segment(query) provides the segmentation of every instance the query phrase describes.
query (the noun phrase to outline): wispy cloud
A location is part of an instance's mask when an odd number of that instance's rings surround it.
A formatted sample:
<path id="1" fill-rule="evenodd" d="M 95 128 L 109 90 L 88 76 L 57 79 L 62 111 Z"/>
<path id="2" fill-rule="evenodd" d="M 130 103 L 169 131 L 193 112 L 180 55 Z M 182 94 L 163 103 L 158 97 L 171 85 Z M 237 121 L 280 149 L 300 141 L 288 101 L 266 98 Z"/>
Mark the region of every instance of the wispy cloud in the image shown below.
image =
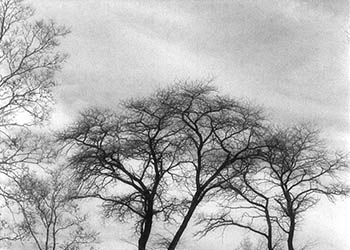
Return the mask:
<path id="1" fill-rule="evenodd" d="M 63 44 L 63 48 L 72 56 L 60 76 L 62 84 L 58 92 L 62 104 L 75 107 L 79 109 L 89 103 L 116 103 L 125 96 L 148 93 L 156 87 L 166 84 L 177 78 L 194 78 L 210 75 L 218 76 L 218 84 L 223 90 L 235 96 L 245 96 L 263 104 L 273 111 L 277 111 L 277 118 L 286 120 L 315 119 L 327 129 L 334 128 L 345 136 L 348 132 L 349 93 L 347 23 L 347 1 L 298 0 L 198 1 L 117 1 L 74 0 L 66 1 L 52 0 L 48 1 L 32 0 L 37 6 L 38 12 L 62 21 L 72 28 L 72 34 Z"/>

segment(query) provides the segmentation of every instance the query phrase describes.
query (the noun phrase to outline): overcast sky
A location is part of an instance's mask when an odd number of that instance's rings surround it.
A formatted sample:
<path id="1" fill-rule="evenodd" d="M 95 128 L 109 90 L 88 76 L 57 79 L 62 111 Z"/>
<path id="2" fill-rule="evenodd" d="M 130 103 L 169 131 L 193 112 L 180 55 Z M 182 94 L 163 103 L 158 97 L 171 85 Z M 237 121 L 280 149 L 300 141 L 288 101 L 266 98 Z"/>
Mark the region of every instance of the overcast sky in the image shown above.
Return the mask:
<path id="1" fill-rule="evenodd" d="M 54 19 L 70 28 L 72 32 L 62 43 L 61 49 L 69 54 L 70 58 L 57 78 L 60 85 L 56 90 L 57 105 L 52 124 L 59 126 L 70 120 L 77 111 L 90 105 L 114 106 L 123 98 L 150 93 L 157 88 L 169 84 L 178 79 L 195 79 L 215 76 L 217 85 L 222 93 L 241 98 L 246 98 L 266 108 L 267 114 L 277 122 L 287 124 L 300 121 L 313 121 L 323 129 L 325 137 L 334 148 L 349 151 L 349 47 L 348 0 L 277 0 L 169 1 L 63 0 L 31 0 L 38 16 Z M 350 250 L 350 201 L 345 201 L 336 205 L 322 204 L 309 218 L 305 227 L 323 240 L 324 249 Z M 111 235 L 107 244 L 118 249 L 115 235 Z M 215 249 L 216 244 L 202 243 L 202 250 Z M 232 237 L 226 237 L 220 244 L 227 245 Z M 121 250 L 126 248 L 120 245 Z"/>

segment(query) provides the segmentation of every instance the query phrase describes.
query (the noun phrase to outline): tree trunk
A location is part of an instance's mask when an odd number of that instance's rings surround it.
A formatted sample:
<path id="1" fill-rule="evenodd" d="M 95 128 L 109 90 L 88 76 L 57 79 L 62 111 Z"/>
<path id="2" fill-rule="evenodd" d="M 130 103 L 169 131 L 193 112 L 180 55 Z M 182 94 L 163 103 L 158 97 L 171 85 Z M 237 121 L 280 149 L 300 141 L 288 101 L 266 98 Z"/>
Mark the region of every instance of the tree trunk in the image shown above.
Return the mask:
<path id="1" fill-rule="evenodd" d="M 287 240 L 288 246 L 288 250 L 294 250 L 293 242 L 294 238 L 295 226 L 295 217 L 296 216 L 292 215 L 290 217 L 290 223 L 288 235 L 288 242 Z"/>
<path id="2" fill-rule="evenodd" d="M 168 250 L 175 250 L 176 247 L 180 240 L 180 239 L 184 232 L 194 212 L 196 208 L 199 203 L 198 198 L 195 196 L 192 201 L 190 207 L 181 224 L 171 242 L 168 247 Z"/>
<path id="3" fill-rule="evenodd" d="M 289 226 L 287 243 L 288 247 L 288 250 L 294 250 L 293 242 L 294 238 L 295 226 L 295 216 L 296 216 L 295 212 L 293 208 L 293 204 L 291 196 L 288 190 L 288 188 L 281 180 L 282 184 L 281 186 L 283 191 L 284 196 L 286 200 L 286 208 L 287 212 L 286 214 L 289 218 L 290 223 Z"/>
<path id="4" fill-rule="evenodd" d="M 267 241 L 268 239 L 268 250 L 273 250 L 273 246 L 272 231 L 272 225 L 271 220 L 268 209 L 268 205 L 269 203 L 267 199 L 265 206 L 265 215 L 268 228 Z"/>
<path id="5" fill-rule="evenodd" d="M 141 234 L 138 241 L 138 250 L 146 250 L 146 247 L 151 231 L 153 219 L 153 215 L 152 210 L 149 212 L 148 212 L 144 220 L 144 226 L 141 232 Z"/>

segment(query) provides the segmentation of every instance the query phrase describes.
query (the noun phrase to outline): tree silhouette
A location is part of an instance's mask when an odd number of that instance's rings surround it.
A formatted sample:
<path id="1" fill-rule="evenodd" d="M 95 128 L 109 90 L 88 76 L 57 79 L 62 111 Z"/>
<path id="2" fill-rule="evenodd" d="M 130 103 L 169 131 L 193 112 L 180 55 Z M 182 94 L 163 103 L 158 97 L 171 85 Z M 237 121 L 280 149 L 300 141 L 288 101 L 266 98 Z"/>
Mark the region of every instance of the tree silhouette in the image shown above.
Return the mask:
<path id="1" fill-rule="evenodd" d="M 82 184 L 76 198 L 96 197 L 103 200 L 105 216 L 117 216 L 122 222 L 131 217 L 136 217 L 135 231 L 139 234 L 138 249 L 146 249 L 146 245 L 150 235 L 153 222 L 155 216 L 162 216 L 167 218 L 174 208 L 175 204 L 172 200 L 168 200 L 165 194 L 168 188 L 168 179 L 166 175 L 174 168 L 180 164 L 179 157 L 181 150 L 182 141 L 176 138 L 178 128 L 172 126 L 172 111 L 162 105 L 162 101 L 168 97 L 169 93 L 160 91 L 150 98 L 142 100 L 132 100 L 124 104 L 125 114 L 117 115 L 109 111 L 91 109 L 83 113 L 77 123 L 69 128 L 59 136 L 61 140 L 75 146 L 70 162 L 78 181 Z"/>
<path id="2" fill-rule="evenodd" d="M 52 101 L 52 89 L 55 84 L 53 79 L 54 73 L 58 70 L 65 59 L 66 55 L 56 52 L 56 48 L 59 44 L 59 39 L 67 34 L 68 30 L 65 27 L 57 25 L 52 21 L 32 21 L 34 11 L 30 6 L 26 5 L 20 0 L 0 0 L 0 174 L 2 179 L 7 177 L 14 171 L 19 170 L 20 166 L 25 163 L 38 163 L 42 158 L 42 150 L 40 140 L 34 140 L 29 129 L 30 126 L 38 124 L 47 119 Z M 3 237 L 9 239 L 13 237 Z M 6 222 L 3 226 L 7 227 Z"/>
<path id="3" fill-rule="evenodd" d="M 307 125 L 300 125 L 285 129 L 272 129 L 272 132 L 267 135 L 265 142 L 267 146 L 262 156 L 263 163 L 269 175 L 269 182 L 276 192 L 274 200 L 277 204 L 276 208 L 278 215 L 276 222 L 283 232 L 287 233 L 287 240 L 288 250 L 294 250 L 294 235 L 299 221 L 304 213 L 317 204 L 321 196 L 325 196 L 332 200 L 337 196 L 341 196 L 348 195 L 350 190 L 348 186 L 342 182 L 340 177 L 343 172 L 348 169 L 348 164 L 346 155 L 336 153 L 333 157 L 319 137 L 319 131 Z"/>
<path id="4" fill-rule="evenodd" d="M 81 249 L 82 246 L 88 246 L 97 241 L 97 233 L 87 230 L 87 216 L 82 214 L 77 204 L 71 198 L 72 193 L 75 192 L 75 185 L 69 181 L 69 177 L 64 175 L 64 169 L 51 170 L 46 173 L 41 173 L 40 177 L 32 172 L 27 168 L 23 168 L 22 172 L 13 177 L 9 184 L 5 187 L 1 188 L 2 197 L 5 201 L 6 206 L 14 217 L 15 219 L 11 226 L 13 235 L 25 241 L 30 241 L 37 250 L 52 250 L 59 249 L 66 250 Z"/>
<path id="5" fill-rule="evenodd" d="M 228 181 L 222 185 L 222 196 L 218 198 L 221 209 L 219 213 L 203 216 L 199 222 L 204 224 L 204 228 L 198 233 L 204 235 L 211 231 L 221 227 L 236 226 L 247 229 L 265 238 L 267 243 L 266 248 L 271 250 L 280 248 L 284 239 L 289 250 L 294 250 L 294 235 L 303 214 L 317 204 L 321 197 L 325 196 L 332 200 L 337 196 L 344 196 L 349 194 L 349 186 L 342 182 L 341 175 L 349 167 L 346 155 L 337 153 L 333 157 L 319 137 L 319 132 L 310 126 L 304 124 L 283 129 L 279 128 L 273 128 L 266 130 L 260 151 L 255 157 L 242 163 L 242 175 L 237 178 L 232 178 L 229 172 L 222 176 Z"/>
<path id="6" fill-rule="evenodd" d="M 59 135 L 60 139 L 74 147 L 70 161 L 78 179 L 82 184 L 82 193 L 76 197 L 96 197 L 104 200 L 105 213 L 117 215 L 123 221 L 128 214 L 139 218 L 136 224 L 139 235 L 139 249 L 145 249 L 150 235 L 154 216 L 162 216 L 166 221 L 179 219 L 178 213 L 185 215 L 175 233 L 173 239 L 167 240 L 169 249 L 175 248 L 197 207 L 204 198 L 220 187 L 220 173 L 226 168 L 243 159 L 247 158 L 256 146 L 254 142 L 261 126 L 260 111 L 226 97 L 215 95 L 215 89 L 208 83 L 197 82 L 181 84 L 158 91 L 149 97 L 129 101 L 123 104 L 124 112 L 118 115 L 111 112 L 93 109 L 85 112 L 75 124 Z M 186 192 L 186 197 L 180 199 L 169 190 L 169 184 L 176 185 Z M 112 193 L 110 190 L 126 190 Z"/>

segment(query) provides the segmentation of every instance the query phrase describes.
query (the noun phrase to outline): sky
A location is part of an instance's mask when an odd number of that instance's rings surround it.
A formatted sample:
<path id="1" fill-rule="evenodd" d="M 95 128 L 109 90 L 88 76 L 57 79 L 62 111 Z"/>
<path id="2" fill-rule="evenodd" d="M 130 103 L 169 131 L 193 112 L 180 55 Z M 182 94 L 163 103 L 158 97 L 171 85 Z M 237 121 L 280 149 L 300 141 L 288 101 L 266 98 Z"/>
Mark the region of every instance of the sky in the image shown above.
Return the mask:
<path id="1" fill-rule="evenodd" d="M 158 88 L 172 83 L 177 80 L 194 80 L 215 77 L 215 83 L 221 93 L 234 97 L 246 99 L 265 108 L 267 116 L 282 125 L 308 121 L 318 124 L 332 149 L 350 151 L 349 127 L 349 51 L 350 33 L 348 16 L 349 4 L 346 0 L 202 0 L 119 1 L 115 0 L 30 0 L 38 18 L 51 18 L 70 28 L 71 32 L 62 42 L 60 49 L 69 54 L 69 59 L 56 78 L 59 84 L 55 91 L 56 105 L 52 121 L 53 127 L 62 127 L 71 121 L 79 110 L 94 105 L 110 107 L 117 105 L 122 99 L 148 94 Z M 323 246 L 322 250 L 338 249 L 345 250 L 350 249 L 350 214 L 350 200 L 343 200 L 334 205 L 324 202 L 310 216 L 305 223 L 305 235 L 317 235 Z M 120 226 L 112 224 L 113 229 L 104 235 L 106 249 L 126 249 L 126 243 L 120 243 L 112 232 L 124 233 Z M 193 243 L 193 249 L 219 249 L 209 241 Z M 235 241 L 231 236 L 225 236 L 221 242 L 223 250 Z"/>

